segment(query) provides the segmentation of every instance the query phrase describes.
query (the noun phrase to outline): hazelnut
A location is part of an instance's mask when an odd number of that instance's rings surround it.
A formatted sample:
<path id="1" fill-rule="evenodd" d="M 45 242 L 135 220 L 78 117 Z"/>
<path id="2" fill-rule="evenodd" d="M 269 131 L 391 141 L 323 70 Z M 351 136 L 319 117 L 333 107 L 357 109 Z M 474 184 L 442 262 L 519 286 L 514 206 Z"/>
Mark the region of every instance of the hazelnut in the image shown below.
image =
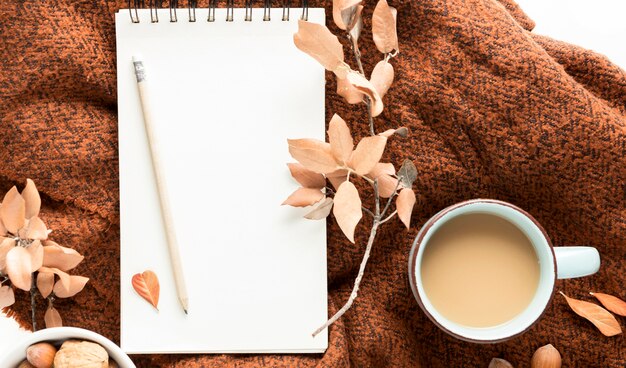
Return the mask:
<path id="1" fill-rule="evenodd" d="M 544 346 L 537 349 L 532 358 L 531 365 L 532 368 L 561 368 L 561 356 L 558 350 L 550 344 Z"/>
<path id="2" fill-rule="evenodd" d="M 57 350 L 52 344 L 44 342 L 40 343 L 34 344 L 27 348 L 26 355 L 27 360 L 30 364 L 36 368 L 52 368 L 54 359 Z"/>

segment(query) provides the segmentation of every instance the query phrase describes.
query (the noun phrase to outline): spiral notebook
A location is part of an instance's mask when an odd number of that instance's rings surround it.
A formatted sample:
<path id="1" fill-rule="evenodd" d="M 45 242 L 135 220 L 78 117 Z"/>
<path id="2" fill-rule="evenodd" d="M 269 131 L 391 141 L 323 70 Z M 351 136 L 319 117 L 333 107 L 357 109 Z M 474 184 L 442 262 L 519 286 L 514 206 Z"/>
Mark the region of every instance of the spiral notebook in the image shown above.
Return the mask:
<path id="1" fill-rule="evenodd" d="M 288 153 L 287 138 L 313 137 L 324 140 L 324 69 L 294 46 L 293 37 L 303 9 L 289 9 L 289 20 L 283 20 L 283 9 L 181 9 L 164 9 L 121 9 L 116 13 L 121 234 L 121 346 L 127 353 L 307 353 L 324 352 L 328 343 L 327 331 L 314 337 L 310 334 L 327 320 L 326 222 L 302 219 L 303 212 L 280 204 L 298 186 L 290 177 L 286 162 L 293 162 Z M 152 97 L 154 133 L 158 140 L 189 297 L 189 315 L 185 315 L 178 303 L 168 252 L 132 60 L 139 53 L 143 59 Z M 159 276 L 161 289 L 158 311 L 136 294 L 131 285 L 132 276 L 150 268 Z M 308 9 L 308 21 L 324 23 L 324 9 Z"/>

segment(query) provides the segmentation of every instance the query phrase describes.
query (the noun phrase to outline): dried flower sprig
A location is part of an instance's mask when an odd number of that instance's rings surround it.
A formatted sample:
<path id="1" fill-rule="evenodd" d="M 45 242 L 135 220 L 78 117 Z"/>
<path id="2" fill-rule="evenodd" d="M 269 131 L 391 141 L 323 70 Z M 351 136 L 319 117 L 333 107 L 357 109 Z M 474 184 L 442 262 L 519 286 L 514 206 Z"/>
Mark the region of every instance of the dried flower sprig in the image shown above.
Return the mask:
<path id="1" fill-rule="evenodd" d="M 27 178 L 27 183 L 21 194 L 15 186 L 7 192 L 0 206 L 0 308 L 7 307 L 15 303 L 15 288 L 30 292 L 31 304 L 31 312 L 33 331 L 38 330 L 35 315 L 37 294 L 49 301 L 44 319 L 47 327 L 58 326 L 62 324 L 60 315 L 53 305 L 54 299 L 72 297 L 82 290 L 89 278 L 66 273 L 78 265 L 85 258 L 73 249 L 63 247 L 47 238 L 51 232 L 39 217 L 41 198 L 33 181 Z"/>
<path id="2" fill-rule="evenodd" d="M 337 77 L 337 92 L 350 104 L 364 103 L 367 110 L 370 135 L 361 139 L 355 147 L 353 137 L 347 124 L 339 115 L 335 114 L 329 123 L 328 142 L 311 139 L 298 139 L 288 140 L 290 155 L 299 162 L 288 164 L 292 176 L 302 186 L 288 197 L 283 204 L 299 207 L 314 206 L 304 218 L 316 220 L 327 217 L 331 211 L 345 236 L 354 244 L 356 227 L 361 220 L 364 212 L 372 216 L 372 224 L 364 255 L 350 297 L 343 307 L 311 335 L 315 336 L 333 323 L 349 309 L 356 298 L 368 259 L 379 227 L 397 215 L 404 225 L 409 229 L 411 216 L 416 200 L 412 187 L 417 177 L 417 169 L 411 161 L 405 160 L 397 173 L 393 164 L 380 162 L 388 141 L 394 134 L 405 137 L 408 133 L 407 128 L 389 129 L 377 135 L 373 119 L 382 113 L 384 106 L 382 99 L 389 89 L 394 79 L 394 70 L 390 60 L 398 54 L 399 49 L 396 28 L 396 10 L 388 5 L 386 0 L 379 0 L 373 13 L 372 28 L 374 43 L 384 58 L 376 64 L 368 80 L 363 67 L 358 41 L 363 25 L 361 0 L 333 0 L 333 18 L 336 25 L 345 32 L 351 46 L 358 70 L 354 70 L 345 62 L 343 47 L 338 38 L 325 26 L 299 20 L 299 30 L 294 36 L 294 42 L 298 48 L 313 57 Z M 368 208 L 363 205 L 359 191 L 354 184 L 354 180 L 363 180 L 371 186 L 375 202 L 373 208 Z M 326 179 L 332 184 L 332 188 L 326 186 Z M 396 208 L 392 211 L 394 197 Z"/>

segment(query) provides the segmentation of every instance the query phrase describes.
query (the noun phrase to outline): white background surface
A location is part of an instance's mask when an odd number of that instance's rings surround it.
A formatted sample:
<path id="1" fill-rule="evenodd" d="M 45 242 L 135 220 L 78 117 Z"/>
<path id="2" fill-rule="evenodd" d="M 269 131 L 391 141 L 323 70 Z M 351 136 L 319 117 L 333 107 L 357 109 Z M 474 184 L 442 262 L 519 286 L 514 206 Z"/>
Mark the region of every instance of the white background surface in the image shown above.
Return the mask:
<path id="1" fill-rule="evenodd" d="M 517 0 L 524 11 L 536 22 L 535 33 L 547 35 L 557 39 L 572 43 L 605 54 L 615 63 L 626 69 L 626 23 L 622 20 L 626 12 L 626 1 L 620 0 Z M 5 344 L 26 333 L 19 330 L 15 322 L 6 318 L 0 317 L 0 341 L 4 342 L 0 347 L 0 355 L 4 350 Z"/>

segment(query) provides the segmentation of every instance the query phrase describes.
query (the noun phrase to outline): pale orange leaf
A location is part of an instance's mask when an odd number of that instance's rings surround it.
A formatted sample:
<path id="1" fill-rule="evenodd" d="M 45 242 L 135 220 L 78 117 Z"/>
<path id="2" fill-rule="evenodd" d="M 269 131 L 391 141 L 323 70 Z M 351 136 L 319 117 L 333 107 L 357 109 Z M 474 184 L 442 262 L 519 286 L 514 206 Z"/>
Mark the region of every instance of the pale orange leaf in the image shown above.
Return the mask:
<path id="1" fill-rule="evenodd" d="M 73 249 L 61 246 L 52 241 L 46 241 L 43 248 L 44 252 L 43 266 L 48 267 L 57 268 L 64 271 L 72 270 L 85 258 Z"/>
<path id="2" fill-rule="evenodd" d="M 388 138 L 394 135 L 397 135 L 402 137 L 405 138 L 408 136 L 408 128 L 404 127 L 399 127 L 401 128 L 393 129 L 389 129 L 383 132 L 378 134 L 379 135 L 384 136 Z"/>
<path id="3" fill-rule="evenodd" d="M 321 174 L 326 174 L 336 170 L 338 167 L 337 163 L 332 154 L 329 142 L 327 143 L 312 139 L 289 139 L 288 142 L 290 155 L 308 169 Z"/>
<path id="4" fill-rule="evenodd" d="M 25 187 L 22 192 L 22 196 L 25 201 L 25 218 L 29 219 L 33 217 L 38 216 L 40 209 L 41 203 L 41 199 L 38 191 L 34 183 L 31 179 L 27 179 L 27 183 Z"/>
<path id="5" fill-rule="evenodd" d="M 15 235 L 16 235 L 19 229 L 23 227 L 25 222 L 25 201 L 14 185 L 6 194 L 0 207 L 0 219 L 7 231 Z"/>
<path id="6" fill-rule="evenodd" d="M 6 256 L 9 251 L 13 248 L 15 247 L 16 242 L 14 239 L 10 238 L 4 238 L 0 243 L 0 272 L 3 272 L 6 266 Z"/>
<path id="7" fill-rule="evenodd" d="M 308 54 L 319 62 L 327 69 L 336 73 L 343 74 L 340 70 L 345 70 L 346 66 L 344 62 L 344 56 L 343 47 L 336 36 L 330 32 L 326 26 L 301 20 L 298 20 L 298 32 L 294 34 L 294 43 L 300 50 Z"/>
<path id="8" fill-rule="evenodd" d="M 69 292 L 71 287 L 71 278 L 69 274 L 57 268 L 41 267 L 39 270 L 39 274 L 44 273 L 55 274 L 59 276 L 60 284 L 64 291 Z"/>
<path id="9" fill-rule="evenodd" d="M 86 284 L 89 280 L 89 278 L 81 276 L 71 275 L 70 278 L 70 286 L 67 290 L 60 281 L 56 282 L 53 291 L 55 295 L 60 298 L 66 298 L 71 297 L 82 291 Z"/>
<path id="10" fill-rule="evenodd" d="M 321 189 L 325 187 L 326 183 L 324 176 L 320 174 L 307 169 L 303 165 L 299 163 L 288 163 L 287 165 L 293 178 L 300 184 L 306 188 L 312 188 Z"/>
<path id="11" fill-rule="evenodd" d="M 349 30 L 354 23 L 353 19 L 356 14 L 356 9 L 361 2 L 361 0 L 333 0 L 333 19 L 335 23 L 340 29 L 345 30 Z"/>
<path id="12" fill-rule="evenodd" d="M 365 175 L 371 172 L 380 160 L 385 149 L 387 138 L 382 136 L 372 136 L 370 137 L 366 137 L 361 140 L 352 154 L 349 163 L 350 167 L 359 175 Z"/>
<path id="13" fill-rule="evenodd" d="M 376 64 L 372 72 L 370 79 L 376 90 L 381 98 L 386 94 L 392 83 L 394 79 L 394 70 L 392 65 L 386 60 L 382 60 Z"/>
<path id="14" fill-rule="evenodd" d="M 0 287 L 0 309 L 7 307 L 15 303 L 14 290 L 10 287 L 5 285 Z"/>
<path id="15" fill-rule="evenodd" d="M 396 26 L 396 18 L 391 7 L 390 8 L 386 0 L 379 0 L 374 10 L 372 18 L 372 30 L 374 42 L 378 50 L 382 53 L 390 53 L 393 51 L 398 49 L 398 40 Z"/>
<path id="16" fill-rule="evenodd" d="M 355 87 L 349 82 L 347 78 L 341 78 L 337 77 L 337 94 L 341 96 L 350 104 L 357 104 L 363 102 L 364 94 Z"/>
<path id="17" fill-rule="evenodd" d="M 2 222 L 1 217 L 0 219 L 0 237 L 3 237 L 8 235 L 7 232 L 7 230 Z M 1 209 L 1 205 L 0 203 L 0 207 Z"/>
<path id="18" fill-rule="evenodd" d="M 46 226 L 42 220 L 38 217 L 31 217 L 28 223 L 28 229 L 26 233 L 26 238 L 33 239 L 46 240 L 48 236 L 48 230 Z"/>
<path id="19" fill-rule="evenodd" d="M 349 128 L 344 120 L 339 115 L 335 114 L 332 118 L 329 124 L 328 136 L 332 154 L 337 161 L 341 163 L 346 163 L 350 157 L 354 147 L 353 139 Z"/>
<path id="20" fill-rule="evenodd" d="M 153 271 L 147 270 L 142 273 L 135 274 L 132 278 L 132 285 L 136 292 L 158 310 L 158 304 L 159 300 L 160 288 L 159 282 L 156 274 Z"/>
<path id="21" fill-rule="evenodd" d="M 605 308 L 612 312 L 621 316 L 626 316 L 626 302 L 621 299 L 611 295 L 602 293 L 589 293 L 593 296 L 600 301 Z"/>
<path id="22" fill-rule="evenodd" d="M 304 207 L 312 205 L 318 202 L 324 198 L 324 194 L 318 189 L 312 188 L 299 188 L 290 195 L 281 205 L 289 205 L 295 207 Z"/>
<path id="23" fill-rule="evenodd" d="M 64 326 L 63 325 L 62 319 L 58 311 L 54 307 L 50 305 L 47 309 L 44 316 L 44 320 L 46 327 L 47 328 L 60 327 Z"/>
<path id="24" fill-rule="evenodd" d="M 338 189 L 341 184 L 347 180 L 347 176 L 348 172 L 344 169 L 341 169 L 327 174 L 327 178 L 335 189 L 336 190 Z"/>
<path id="25" fill-rule="evenodd" d="M 39 291 L 43 298 L 47 298 L 53 290 L 54 284 L 54 274 L 50 272 L 44 272 L 40 271 L 37 276 L 37 282 L 36 280 L 37 287 Z"/>
<path id="26" fill-rule="evenodd" d="M 327 217 L 330 213 L 334 202 L 332 198 L 328 197 L 322 201 L 310 212 L 305 215 L 304 218 L 312 220 L 319 220 Z"/>
<path id="27" fill-rule="evenodd" d="M 9 250 L 6 256 L 6 266 L 5 270 L 14 286 L 25 291 L 29 291 L 31 286 L 31 271 L 32 265 L 31 260 L 31 256 L 25 248 L 20 246 L 16 246 Z"/>
<path id="28" fill-rule="evenodd" d="M 26 248 L 31 258 L 31 273 L 37 271 L 43 264 L 44 251 L 40 241 L 39 240 L 35 240 Z"/>
<path id="29" fill-rule="evenodd" d="M 378 162 L 374 167 L 368 174 L 368 176 L 372 178 L 376 178 L 381 175 L 384 174 L 391 175 L 395 175 L 396 173 L 394 165 L 391 163 L 382 163 Z"/>
<path id="30" fill-rule="evenodd" d="M 362 13 L 364 6 L 360 5 L 357 8 L 356 13 L 353 20 L 353 24 L 349 32 L 352 42 L 352 46 L 354 49 L 358 49 L 358 40 L 361 34 L 363 26 L 363 22 Z"/>
<path id="31" fill-rule="evenodd" d="M 414 192 L 409 188 L 405 188 L 400 191 L 396 200 L 396 207 L 398 214 L 398 216 L 407 229 L 411 228 L 410 227 L 411 216 L 416 199 Z"/>
<path id="32" fill-rule="evenodd" d="M 596 326 L 600 332 L 606 336 L 614 336 L 622 333 L 621 327 L 613 315 L 605 309 L 596 304 L 571 298 L 567 297 L 563 292 L 562 294 L 573 311 L 580 316 L 588 320 Z"/>
<path id="33" fill-rule="evenodd" d="M 390 198 L 396 191 L 398 187 L 398 179 L 387 174 L 383 173 L 377 177 L 378 182 L 378 186 L 379 196 L 382 198 Z"/>
<path id="34" fill-rule="evenodd" d="M 333 213 L 339 226 L 348 239 L 354 244 L 354 233 L 357 225 L 362 217 L 362 203 L 360 199 L 358 191 L 354 185 L 350 181 L 346 181 L 340 185 L 334 198 L 334 202 Z"/>
<path id="35" fill-rule="evenodd" d="M 371 104 L 370 108 L 372 116 L 376 117 L 383 111 L 384 105 L 381 98 L 373 84 L 358 72 L 349 71 L 346 76 L 347 81 L 352 84 L 354 88 L 366 95 L 370 97 Z"/>

